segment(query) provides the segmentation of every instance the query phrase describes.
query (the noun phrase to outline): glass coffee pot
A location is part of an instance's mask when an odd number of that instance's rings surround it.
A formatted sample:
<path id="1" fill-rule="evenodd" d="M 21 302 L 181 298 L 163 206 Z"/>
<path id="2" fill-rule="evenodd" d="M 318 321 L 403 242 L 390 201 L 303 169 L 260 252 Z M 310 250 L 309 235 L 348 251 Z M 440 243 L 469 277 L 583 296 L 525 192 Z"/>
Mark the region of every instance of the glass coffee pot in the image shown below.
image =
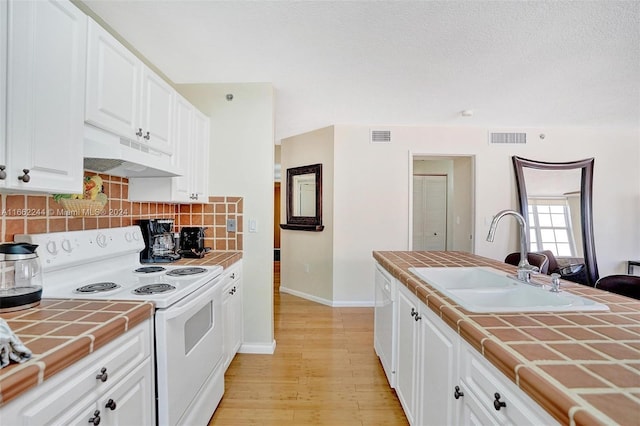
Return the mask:
<path id="1" fill-rule="evenodd" d="M 36 306 L 40 303 L 42 291 L 42 281 L 41 270 L 38 256 L 36 252 L 37 245 L 26 243 L 2 243 L 0 247 L 0 313 L 25 309 Z"/>

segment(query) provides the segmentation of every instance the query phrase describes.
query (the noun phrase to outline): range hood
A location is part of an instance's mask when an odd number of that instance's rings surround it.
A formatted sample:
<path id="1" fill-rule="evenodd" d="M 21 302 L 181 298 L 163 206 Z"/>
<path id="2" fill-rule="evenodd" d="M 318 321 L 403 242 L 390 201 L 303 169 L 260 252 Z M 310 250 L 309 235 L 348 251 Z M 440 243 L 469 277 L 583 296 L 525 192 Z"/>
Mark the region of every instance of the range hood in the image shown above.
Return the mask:
<path id="1" fill-rule="evenodd" d="M 84 138 L 84 169 L 121 177 L 167 177 L 182 176 L 183 172 L 171 164 L 171 156 L 165 152 L 156 149 L 146 144 L 122 138 L 114 134 L 85 123 Z"/>

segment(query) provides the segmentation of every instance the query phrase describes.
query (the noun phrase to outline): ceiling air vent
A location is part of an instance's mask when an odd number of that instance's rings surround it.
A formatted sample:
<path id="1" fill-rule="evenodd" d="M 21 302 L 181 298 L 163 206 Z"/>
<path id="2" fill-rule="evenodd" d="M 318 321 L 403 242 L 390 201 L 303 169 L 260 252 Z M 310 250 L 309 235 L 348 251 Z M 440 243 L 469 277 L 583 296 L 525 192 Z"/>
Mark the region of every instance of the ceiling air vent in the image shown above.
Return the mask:
<path id="1" fill-rule="evenodd" d="M 370 142 L 373 143 L 391 143 L 391 131 L 389 130 L 371 130 L 370 133 Z"/>
<path id="2" fill-rule="evenodd" d="M 527 133 L 509 132 L 489 132 L 489 144 L 527 144 Z"/>

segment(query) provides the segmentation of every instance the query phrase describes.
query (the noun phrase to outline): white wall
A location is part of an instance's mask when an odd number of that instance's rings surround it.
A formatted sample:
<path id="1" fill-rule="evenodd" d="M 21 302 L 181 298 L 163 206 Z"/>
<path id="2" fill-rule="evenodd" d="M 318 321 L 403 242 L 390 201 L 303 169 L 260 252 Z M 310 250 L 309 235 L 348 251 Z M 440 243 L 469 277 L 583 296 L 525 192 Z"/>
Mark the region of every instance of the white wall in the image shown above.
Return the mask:
<path id="1" fill-rule="evenodd" d="M 249 83 L 245 84 L 200 84 L 178 85 L 176 89 L 211 119 L 210 175 L 209 190 L 210 195 L 243 196 L 244 223 L 238 224 L 243 230 L 244 342 L 241 351 L 271 352 L 274 344 L 273 321 L 273 238 L 274 168 L 273 87 L 266 83 Z M 248 220 L 256 220 L 257 233 L 248 232 Z M 227 101 L 225 95 L 231 93 L 234 97 L 232 101 Z"/>
<path id="2" fill-rule="evenodd" d="M 333 156 L 334 144 L 333 127 L 329 127 L 281 140 L 281 159 L 283 178 L 281 205 L 281 222 L 286 223 L 286 201 L 287 195 L 286 172 L 288 168 L 304 166 L 318 163 L 322 164 L 322 209 L 324 230 L 320 232 L 289 230 L 281 230 L 281 290 L 326 304 L 331 305 L 333 298 L 333 214 L 334 210 L 333 195 L 334 186 L 333 182 L 334 166 Z"/>
<path id="3" fill-rule="evenodd" d="M 510 251 L 517 251 L 516 226 L 500 223 L 494 244 L 485 241 L 490 220 L 497 211 L 507 208 L 517 209 L 516 190 L 511 155 L 543 161 L 566 161 L 595 157 L 593 213 L 597 260 L 601 276 L 625 272 L 625 260 L 640 258 L 640 170 L 638 163 L 640 144 L 637 131 L 630 129 L 582 128 L 570 129 L 520 129 L 536 135 L 545 132 L 545 140 L 535 138 L 525 145 L 488 145 L 486 128 L 410 127 L 391 127 L 393 139 L 392 144 L 372 144 L 368 143 L 370 126 L 335 126 L 334 223 L 334 301 L 360 304 L 373 301 L 372 262 L 371 251 L 376 250 L 406 250 L 408 241 L 409 169 L 410 153 L 425 155 L 475 155 L 475 253 L 501 261 Z"/>

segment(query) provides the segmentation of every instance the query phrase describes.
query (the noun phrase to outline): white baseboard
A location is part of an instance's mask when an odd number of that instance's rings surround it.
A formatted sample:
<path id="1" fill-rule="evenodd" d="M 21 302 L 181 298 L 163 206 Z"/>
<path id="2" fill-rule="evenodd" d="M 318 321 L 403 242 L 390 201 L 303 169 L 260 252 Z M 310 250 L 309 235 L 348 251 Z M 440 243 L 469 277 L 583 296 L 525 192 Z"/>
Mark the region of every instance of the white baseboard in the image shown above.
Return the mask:
<path id="1" fill-rule="evenodd" d="M 295 290 L 282 286 L 278 287 L 280 292 L 289 294 L 308 300 L 332 307 L 374 307 L 376 302 L 370 301 L 335 301 L 322 298 L 306 293 Z"/>
<path id="2" fill-rule="evenodd" d="M 274 339 L 271 344 L 251 343 L 243 343 L 238 351 L 239 353 L 252 354 L 274 354 L 276 346 L 276 342 Z"/>

